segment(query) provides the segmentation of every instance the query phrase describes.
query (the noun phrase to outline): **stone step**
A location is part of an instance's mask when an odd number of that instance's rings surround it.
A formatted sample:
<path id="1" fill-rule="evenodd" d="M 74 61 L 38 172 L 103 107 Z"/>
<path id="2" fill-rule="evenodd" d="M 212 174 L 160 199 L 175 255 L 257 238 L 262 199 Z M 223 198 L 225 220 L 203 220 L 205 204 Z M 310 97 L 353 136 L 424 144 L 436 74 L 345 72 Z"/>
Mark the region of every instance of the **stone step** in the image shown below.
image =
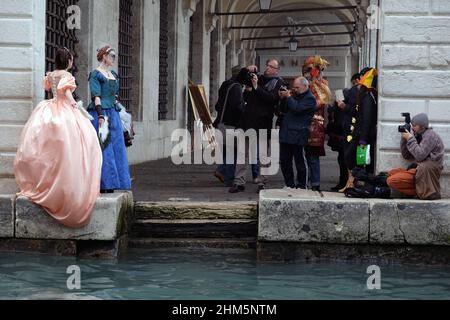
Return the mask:
<path id="1" fill-rule="evenodd" d="M 221 238 L 146 238 L 133 238 L 128 241 L 129 248 L 143 248 L 147 249 L 154 248 L 203 248 L 238 249 L 252 249 L 256 248 L 256 237 L 251 238 L 241 238 L 237 239 Z"/>
<path id="2" fill-rule="evenodd" d="M 135 211 L 136 219 L 257 219 L 257 201 L 226 202 L 186 202 L 135 202 Z"/>
<path id="3" fill-rule="evenodd" d="M 214 220 L 208 219 L 178 219 L 174 220 L 162 219 L 138 219 L 133 226 L 131 234 L 132 238 L 178 238 L 237 238 L 256 237 L 257 233 L 257 219 L 218 219 Z"/>

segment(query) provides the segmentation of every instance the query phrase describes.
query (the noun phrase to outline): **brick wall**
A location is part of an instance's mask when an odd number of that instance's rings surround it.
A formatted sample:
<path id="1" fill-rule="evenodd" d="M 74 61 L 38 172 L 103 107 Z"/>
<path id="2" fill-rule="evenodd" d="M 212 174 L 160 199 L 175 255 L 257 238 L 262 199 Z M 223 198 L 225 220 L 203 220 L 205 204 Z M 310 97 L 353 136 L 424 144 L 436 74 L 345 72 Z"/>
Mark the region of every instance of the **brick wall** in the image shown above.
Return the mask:
<path id="1" fill-rule="evenodd" d="M 443 139 L 447 150 L 445 169 L 445 174 L 442 181 L 445 194 L 450 195 L 450 164 L 449 159 L 450 143 L 450 0 L 381 0 L 380 51 L 379 59 L 380 67 L 380 92 L 378 146 L 378 156 L 377 167 L 380 172 L 405 164 L 399 153 L 399 146 L 400 136 L 397 131 L 397 127 L 403 120 L 400 114 L 404 112 L 409 112 L 413 115 L 422 112 L 428 113 L 431 124 Z"/>

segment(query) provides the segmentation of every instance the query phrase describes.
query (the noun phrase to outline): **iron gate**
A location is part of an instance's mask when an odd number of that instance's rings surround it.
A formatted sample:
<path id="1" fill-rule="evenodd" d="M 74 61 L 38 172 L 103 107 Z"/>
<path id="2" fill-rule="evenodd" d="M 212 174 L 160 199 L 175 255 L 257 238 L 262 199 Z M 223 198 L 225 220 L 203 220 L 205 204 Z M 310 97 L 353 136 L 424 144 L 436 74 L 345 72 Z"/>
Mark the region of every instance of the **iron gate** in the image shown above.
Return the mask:
<path id="1" fill-rule="evenodd" d="M 133 0 L 120 0 L 119 34 L 118 66 L 120 79 L 120 90 L 119 94 L 120 100 L 127 110 L 131 110 L 132 100 L 132 70 L 133 72 L 132 63 L 132 40 L 133 42 L 132 31 L 133 25 L 132 20 L 133 14 L 132 10 Z"/>
<path id="2" fill-rule="evenodd" d="M 160 25 L 159 58 L 159 101 L 158 106 L 159 116 L 159 120 L 166 120 L 168 111 L 167 105 L 168 103 L 168 37 L 168 0 L 160 0 Z"/>

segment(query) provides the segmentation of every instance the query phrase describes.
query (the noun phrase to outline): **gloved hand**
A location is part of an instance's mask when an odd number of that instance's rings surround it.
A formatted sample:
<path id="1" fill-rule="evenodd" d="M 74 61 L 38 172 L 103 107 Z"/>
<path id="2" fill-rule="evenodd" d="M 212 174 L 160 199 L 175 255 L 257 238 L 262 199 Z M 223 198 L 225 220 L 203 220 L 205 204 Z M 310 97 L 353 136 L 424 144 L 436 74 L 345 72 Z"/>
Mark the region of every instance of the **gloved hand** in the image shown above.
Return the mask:
<path id="1" fill-rule="evenodd" d="M 417 163 L 414 163 L 410 164 L 407 168 L 407 170 L 416 169 L 418 165 Z"/>

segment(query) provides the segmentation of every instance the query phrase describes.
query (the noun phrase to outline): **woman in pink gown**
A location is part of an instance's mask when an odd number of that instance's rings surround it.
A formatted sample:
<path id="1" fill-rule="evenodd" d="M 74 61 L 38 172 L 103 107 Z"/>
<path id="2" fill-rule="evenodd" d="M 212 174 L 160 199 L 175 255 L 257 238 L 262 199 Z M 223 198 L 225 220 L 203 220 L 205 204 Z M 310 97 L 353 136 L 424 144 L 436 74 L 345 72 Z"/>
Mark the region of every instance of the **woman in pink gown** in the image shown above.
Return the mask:
<path id="1" fill-rule="evenodd" d="M 65 226 L 72 228 L 80 228 L 89 224 L 92 211 L 100 191 L 100 179 L 102 163 L 102 154 L 97 135 L 89 119 L 84 116 L 78 108 L 72 94 L 76 88 L 75 79 L 68 71 L 72 66 L 73 57 L 68 49 L 64 48 L 58 50 L 56 57 L 56 70 L 47 74 L 44 80 L 45 90 L 53 92 L 53 99 L 42 101 L 34 110 L 23 130 L 14 165 L 15 177 L 20 190 L 19 195 L 27 197 L 33 202 L 41 206 L 55 219 Z"/>

